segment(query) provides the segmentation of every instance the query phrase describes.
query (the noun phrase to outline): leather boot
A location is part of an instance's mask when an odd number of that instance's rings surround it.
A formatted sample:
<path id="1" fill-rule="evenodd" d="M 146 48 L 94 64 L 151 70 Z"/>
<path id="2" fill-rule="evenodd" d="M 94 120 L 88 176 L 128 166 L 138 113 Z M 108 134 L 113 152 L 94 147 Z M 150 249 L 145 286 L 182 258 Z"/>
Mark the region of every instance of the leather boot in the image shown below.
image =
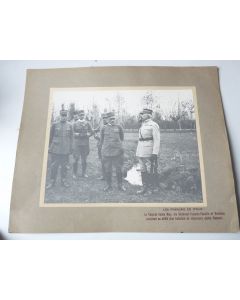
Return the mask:
<path id="1" fill-rule="evenodd" d="M 73 179 L 77 179 L 78 167 L 78 161 L 75 161 L 73 164 Z"/>
<path id="2" fill-rule="evenodd" d="M 101 180 L 105 180 L 105 168 L 103 164 L 104 163 L 101 163 L 102 169 L 102 176 L 101 176 L 97 179 Z"/>
<path id="3" fill-rule="evenodd" d="M 123 185 L 123 178 L 122 173 L 123 172 L 119 171 L 116 173 L 117 177 L 118 190 L 121 191 L 126 191 L 126 189 Z"/>
<path id="4" fill-rule="evenodd" d="M 105 180 L 105 168 L 103 162 L 102 165 L 102 180 Z"/>
<path id="5" fill-rule="evenodd" d="M 106 185 L 104 189 L 105 192 L 113 190 L 112 189 L 112 174 L 108 172 L 105 173 Z"/>
<path id="6" fill-rule="evenodd" d="M 86 172 L 87 167 L 87 163 L 86 159 L 82 159 L 82 177 L 84 178 L 88 178 L 88 174 L 87 176 Z"/>
<path id="7" fill-rule="evenodd" d="M 152 181 L 151 179 L 152 183 L 152 189 L 153 193 L 155 193 L 159 192 L 160 187 L 159 180 L 159 175 L 158 173 L 154 173 L 153 175 L 152 173 Z"/>
<path id="8" fill-rule="evenodd" d="M 138 189 L 137 194 L 141 195 L 142 193 L 142 195 L 148 192 L 149 186 L 149 180 L 148 175 L 150 175 L 146 172 L 141 172 L 142 182 L 142 189 L 139 190 Z"/>

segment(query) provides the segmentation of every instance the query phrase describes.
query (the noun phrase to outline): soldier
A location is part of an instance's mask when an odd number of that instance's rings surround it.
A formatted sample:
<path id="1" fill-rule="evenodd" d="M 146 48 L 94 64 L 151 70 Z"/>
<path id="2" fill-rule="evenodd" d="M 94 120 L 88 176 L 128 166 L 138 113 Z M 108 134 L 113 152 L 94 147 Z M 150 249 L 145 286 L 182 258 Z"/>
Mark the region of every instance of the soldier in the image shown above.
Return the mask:
<path id="1" fill-rule="evenodd" d="M 102 169 L 102 176 L 98 179 L 102 180 L 105 180 L 105 170 L 103 161 L 102 156 L 101 150 L 102 146 L 100 140 L 100 136 L 101 128 L 108 123 L 108 118 L 106 113 L 103 113 L 101 116 L 102 120 L 102 124 L 99 125 L 94 131 L 94 137 L 97 141 L 98 155 L 98 157 L 101 163 Z"/>
<path id="2" fill-rule="evenodd" d="M 62 106 L 62 110 L 60 112 L 60 120 L 52 124 L 50 132 L 49 153 L 51 153 L 51 167 L 50 184 L 45 188 L 50 189 L 55 185 L 59 166 L 61 166 L 61 185 L 65 187 L 69 187 L 69 185 L 66 181 L 67 170 L 67 166 L 69 158 L 69 156 L 72 151 L 72 145 L 73 137 L 72 126 L 67 120 L 67 111 Z"/>
<path id="3" fill-rule="evenodd" d="M 158 155 L 160 148 L 160 130 L 158 124 L 151 119 L 153 111 L 150 109 L 143 109 L 140 115 L 141 122 L 141 126 L 139 130 L 139 139 L 136 154 L 138 158 L 140 166 L 143 188 L 139 191 L 137 191 L 137 194 L 144 194 L 148 192 L 152 192 L 149 189 L 154 187 L 154 182 L 156 182 L 157 170 L 157 161 Z"/>
<path id="4" fill-rule="evenodd" d="M 73 124 L 77 121 L 79 120 L 79 112 L 78 111 L 74 111 L 73 116 L 72 124 L 73 122 Z"/>
<path id="5" fill-rule="evenodd" d="M 123 153 L 124 153 L 122 144 L 124 137 L 123 128 L 119 125 L 115 124 L 115 117 L 114 113 L 107 113 L 108 120 L 108 124 L 104 126 L 101 130 L 100 135 L 100 141 L 102 152 L 101 150 L 102 158 L 105 170 L 105 178 L 107 184 L 103 191 L 108 191 L 112 190 L 112 166 L 116 167 L 116 172 L 118 188 L 121 192 L 126 190 L 123 184 L 123 178 L 122 169 L 124 157 L 123 159 Z"/>
<path id="6" fill-rule="evenodd" d="M 87 155 L 88 157 L 90 151 L 89 144 L 89 137 L 93 135 L 93 131 L 91 126 L 89 122 L 85 119 L 85 115 L 84 110 L 80 110 L 79 113 L 79 120 L 75 121 L 73 125 L 74 147 L 73 154 L 74 158 L 73 169 L 73 178 L 77 180 L 78 174 L 78 165 L 79 159 L 81 156 L 82 172 L 82 177 L 86 178 L 88 177 L 86 173 L 87 165 Z"/>

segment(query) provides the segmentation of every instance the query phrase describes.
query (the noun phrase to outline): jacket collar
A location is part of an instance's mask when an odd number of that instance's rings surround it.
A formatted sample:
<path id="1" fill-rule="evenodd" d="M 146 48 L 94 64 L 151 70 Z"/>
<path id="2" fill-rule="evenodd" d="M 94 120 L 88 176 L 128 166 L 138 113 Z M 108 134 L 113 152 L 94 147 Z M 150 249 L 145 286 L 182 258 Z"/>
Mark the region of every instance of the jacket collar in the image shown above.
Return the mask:
<path id="1" fill-rule="evenodd" d="M 148 119 L 144 121 L 143 120 L 143 124 L 147 123 L 152 120 L 151 119 L 150 117 L 149 119 Z"/>

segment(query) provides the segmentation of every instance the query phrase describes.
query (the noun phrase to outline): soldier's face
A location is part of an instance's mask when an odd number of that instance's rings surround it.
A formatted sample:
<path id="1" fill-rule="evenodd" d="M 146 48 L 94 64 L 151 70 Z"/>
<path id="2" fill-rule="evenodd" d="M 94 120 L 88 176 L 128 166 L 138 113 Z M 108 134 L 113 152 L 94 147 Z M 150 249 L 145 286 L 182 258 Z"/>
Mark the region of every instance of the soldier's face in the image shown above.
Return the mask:
<path id="1" fill-rule="evenodd" d="M 108 119 L 107 118 L 103 118 L 103 123 L 105 126 L 108 122 Z"/>
<path id="2" fill-rule="evenodd" d="M 110 124 L 113 125 L 115 124 L 115 118 L 110 118 L 109 121 Z"/>
<path id="3" fill-rule="evenodd" d="M 82 114 L 79 116 L 80 120 L 83 120 L 84 118 L 84 114 Z"/>
<path id="4" fill-rule="evenodd" d="M 150 115 L 148 114 L 142 114 L 142 120 L 144 121 L 150 118 Z"/>
<path id="5" fill-rule="evenodd" d="M 77 116 L 79 115 L 74 115 L 74 120 L 77 121 L 79 117 Z"/>

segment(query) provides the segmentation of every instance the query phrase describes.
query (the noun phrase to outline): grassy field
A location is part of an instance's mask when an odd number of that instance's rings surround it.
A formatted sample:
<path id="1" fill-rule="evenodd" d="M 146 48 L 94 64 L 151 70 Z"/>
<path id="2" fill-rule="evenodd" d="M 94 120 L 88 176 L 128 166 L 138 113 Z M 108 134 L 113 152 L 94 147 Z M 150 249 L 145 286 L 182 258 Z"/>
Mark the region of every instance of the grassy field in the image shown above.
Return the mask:
<path id="1" fill-rule="evenodd" d="M 178 203 L 185 202 L 202 202 L 197 140 L 195 132 L 183 132 L 169 133 L 163 132 L 161 135 L 161 145 L 159 159 L 159 171 L 161 180 L 161 188 L 156 194 L 145 196 L 135 195 L 139 187 L 131 185 L 126 181 L 124 184 L 128 191 L 124 192 L 118 192 L 116 185 L 116 177 L 113 178 L 113 191 L 107 193 L 103 192 L 104 182 L 98 179 L 101 174 L 101 166 L 97 154 L 97 148 L 95 139 L 90 138 L 90 154 L 88 158 L 88 166 L 87 173 L 89 178 L 80 179 L 76 181 L 72 179 L 72 159 L 70 156 L 70 161 L 68 175 L 68 181 L 71 185 L 70 188 L 64 188 L 60 186 L 60 180 L 58 175 L 58 181 L 55 187 L 50 190 L 46 191 L 45 198 L 45 203 L 95 203 L 108 202 L 126 203 L 161 202 L 165 203 L 174 202 Z M 125 156 L 125 160 L 124 167 L 125 171 L 131 168 L 134 162 L 136 162 L 135 154 L 138 136 L 137 133 L 126 133 L 124 142 Z M 192 190 L 185 191 L 181 186 L 186 179 L 191 177 L 190 183 L 196 188 Z M 49 168 L 48 166 L 47 179 L 47 183 L 49 179 Z M 177 171 L 179 168 L 184 169 L 184 172 Z M 194 181 L 197 181 L 196 185 Z"/>

